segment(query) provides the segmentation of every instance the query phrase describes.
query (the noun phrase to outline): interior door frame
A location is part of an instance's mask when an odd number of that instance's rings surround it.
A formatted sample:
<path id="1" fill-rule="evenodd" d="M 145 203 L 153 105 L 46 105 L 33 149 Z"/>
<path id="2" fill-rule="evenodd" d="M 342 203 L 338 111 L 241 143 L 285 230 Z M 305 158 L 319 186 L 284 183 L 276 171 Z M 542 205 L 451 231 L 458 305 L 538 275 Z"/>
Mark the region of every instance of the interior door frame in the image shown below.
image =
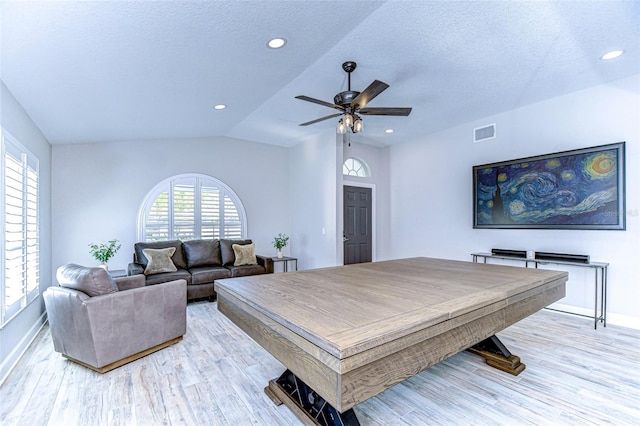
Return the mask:
<path id="1" fill-rule="evenodd" d="M 370 188 L 371 192 L 372 226 L 371 232 L 372 244 L 372 262 L 375 262 L 377 258 L 376 253 L 377 246 L 376 242 L 377 238 L 376 219 L 377 212 L 376 203 L 376 185 L 371 183 L 348 181 L 342 181 L 342 192 L 344 195 L 344 187 L 346 186 L 366 188 Z M 344 235 L 344 211 L 345 207 L 342 203 L 341 222 L 341 235 L 340 240 L 342 256 L 342 260 L 341 264 L 344 264 L 344 242 L 342 239 Z"/>

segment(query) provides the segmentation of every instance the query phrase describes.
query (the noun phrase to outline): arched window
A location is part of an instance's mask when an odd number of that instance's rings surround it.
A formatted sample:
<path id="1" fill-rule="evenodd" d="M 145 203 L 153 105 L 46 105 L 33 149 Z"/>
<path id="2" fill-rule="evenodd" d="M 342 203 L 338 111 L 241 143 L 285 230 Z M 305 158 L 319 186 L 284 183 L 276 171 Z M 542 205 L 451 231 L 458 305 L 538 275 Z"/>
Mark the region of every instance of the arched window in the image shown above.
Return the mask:
<path id="1" fill-rule="evenodd" d="M 346 159 L 343 165 L 343 175 L 355 176 L 362 177 L 369 177 L 370 175 L 369 170 L 367 166 L 363 161 L 353 157 L 351 157 Z"/>
<path id="2" fill-rule="evenodd" d="M 166 179 L 154 187 L 145 198 L 140 209 L 138 224 L 138 241 L 159 241 L 177 239 L 183 240 L 223 238 L 234 239 L 246 238 L 247 228 L 245 210 L 238 196 L 224 183 L 210 176 L 199 174 L 183 174 Z"/>

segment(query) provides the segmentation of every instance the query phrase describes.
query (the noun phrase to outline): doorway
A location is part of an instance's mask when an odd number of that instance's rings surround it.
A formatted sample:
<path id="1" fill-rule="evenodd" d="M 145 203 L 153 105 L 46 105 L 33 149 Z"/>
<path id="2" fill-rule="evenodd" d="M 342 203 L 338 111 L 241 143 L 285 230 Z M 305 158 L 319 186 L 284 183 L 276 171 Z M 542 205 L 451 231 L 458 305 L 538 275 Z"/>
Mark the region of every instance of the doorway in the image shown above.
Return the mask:
<path id="1" fill-rule="evenodd" d="M 373 249 L 372 246 L 372 211 L 373 207 L 372 196 L 372 188 L 367 187 L 345 186 L 343 192 L 343 253 L 345 265 L 358 263 L 371 262 Z"/>

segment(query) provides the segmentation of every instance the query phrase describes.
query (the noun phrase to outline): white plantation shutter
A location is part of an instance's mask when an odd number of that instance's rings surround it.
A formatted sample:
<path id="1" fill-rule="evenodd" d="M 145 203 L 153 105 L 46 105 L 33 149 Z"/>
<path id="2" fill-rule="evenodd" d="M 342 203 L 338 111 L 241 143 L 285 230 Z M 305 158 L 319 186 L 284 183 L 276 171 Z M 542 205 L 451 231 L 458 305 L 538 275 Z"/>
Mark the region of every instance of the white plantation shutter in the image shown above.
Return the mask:
<path id="1" fill-rule="evenodd" d="M 175 183 L 172 188 L 173 198 L 173 235 L 170 239 L 190 240 L 194 239 L 197 232 L 196 216 L 195 183 Z"/>
<path id="2" fill-rule="evenodd" d="M 144 241 L 159 241 L 175 239 L 185 240 L 223 238 L 246 238 L 246 216 L 242 204 L 237 196 L 230 188 L 220 181 L 207 175 L 189 174 L 175 176 L 160 183 L 147 195 L 141 207 L 139 221 L 139 240 Z"/>
<path id="3" fill-rule="evenodd" d="M 231 239 L 238 239 L 243 238 L 242 227 L 242 222 L 238 211 L 233 201 L 229 196 L 225 195 L 224 200 L 224 238 Z"/>
<path id="4" fill-rule="evenodd" d="M 4 325 L 39 295 L 39 202 L 38 198 L 39 184 L 39 166 L 38 159 L 28 151 L 5 131 L 2 131 L 2 183 L 1 187 L 2 201 L 2 252 L 0 273 L 2 280 L 0 291 L 2 302 L 0 320 L 0 325 Z"/>
<path id="5" fill-rule="evenodd" d="M 201 238 L 208 239 L 220 238 L 220 211 L 220 189 L 212 186 L 201 186 L 201 209 Z"/>

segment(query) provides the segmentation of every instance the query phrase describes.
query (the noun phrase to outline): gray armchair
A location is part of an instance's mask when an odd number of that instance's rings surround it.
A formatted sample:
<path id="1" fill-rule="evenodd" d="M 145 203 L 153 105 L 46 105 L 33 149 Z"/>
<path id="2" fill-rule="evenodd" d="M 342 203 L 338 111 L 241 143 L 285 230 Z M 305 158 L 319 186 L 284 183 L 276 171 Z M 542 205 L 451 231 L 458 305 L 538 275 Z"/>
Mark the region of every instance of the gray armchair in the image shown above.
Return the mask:
<path id="1" fill-rule="evenodd" d="M 51 286 L 43 294 L 55 350 L 67 358 L 94 370 L 103 373 L 180 341 L 186 332 L 186 280 L 177 280 L 145 288 L 145 275 L 136 275 L 113 279 L 101 268 L 90 268 L 69 264 L 60 267 L 57 272 L 58 286 Z"/>

